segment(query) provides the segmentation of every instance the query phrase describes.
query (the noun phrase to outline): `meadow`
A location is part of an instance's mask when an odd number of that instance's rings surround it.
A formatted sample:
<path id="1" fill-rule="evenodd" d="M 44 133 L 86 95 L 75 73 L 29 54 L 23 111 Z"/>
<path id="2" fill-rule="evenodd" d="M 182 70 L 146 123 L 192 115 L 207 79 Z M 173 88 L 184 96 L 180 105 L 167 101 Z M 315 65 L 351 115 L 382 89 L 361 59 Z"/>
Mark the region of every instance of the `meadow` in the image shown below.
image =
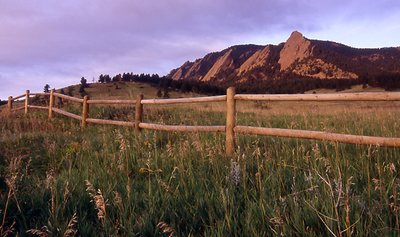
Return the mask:
<path id="1" fill-rule="evenodd" d="M 45 112 L 36 111 L 25 115 L 21 113 L 0 117 L 0 236 L 230 236 L 399 236 L 400 180 L 398 176 L 400 149 L 296 139 L 243 135 L 238 136 L 236 154 L 232 159 L 225 156 L 225 133 L 169 133 L 144 130 L 139 135 L 130 128 L 96 125 L 81 129 L 78 122 L 57 115 L 50 123 Z M 337 132 L 361 135 L 400 137 L 398 103 L 344 103 L 244 102 L 238 105 L 238 124 Z M 144 121 L 171 124 L 202 125 L 225 125 L 224 105 L 216 103 L 194 106 L 145 106 Z M 90 117 L 133 121 L 133 107 L 99 107 L 90 108 Z M 80 112 L 77 108 L 65 104 L 69 111 Z"/>

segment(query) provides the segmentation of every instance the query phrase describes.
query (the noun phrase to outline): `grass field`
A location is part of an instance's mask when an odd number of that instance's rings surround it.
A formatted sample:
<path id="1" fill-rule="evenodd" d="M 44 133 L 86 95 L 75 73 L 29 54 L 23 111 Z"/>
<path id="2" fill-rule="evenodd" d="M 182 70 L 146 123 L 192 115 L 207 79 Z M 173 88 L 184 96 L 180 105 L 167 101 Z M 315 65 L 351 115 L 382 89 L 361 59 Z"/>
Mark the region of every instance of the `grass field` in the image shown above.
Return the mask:
<path id="1" fill-rule="evenodd" d="M 225 157 L 225 137 L 223 133 L 172 133 L 145 131 L 136 135 L 131 128 L 91 125 L 82 131 L 78 122 L 57 116 L 49 123 L 45 113 L 38 111 L 27 115 L 19 114 L 0 118 L 0 235 L 55 236 L 276 236 L 399 236 L 400 189 L 399 168 L 400 149 L 352 145 L 305 140 L 243 135 L 238 137 L 236 155 L 232 160 Z M 239 103 L 238 124 L 327 131 L 353 134 L 400 137 L 399 120 L 399 103 L 260 103 Z M 225 125 L 225 110 L 221 103 L 194 106 L 145 106 L 144 121 L 157 123 L 197 125 Z M 93 106 L 90 110 L 90 117 L 133 120 L 133 107 L 110 108 Z M 66 105 L 71 112 L 79 109 Z"/>

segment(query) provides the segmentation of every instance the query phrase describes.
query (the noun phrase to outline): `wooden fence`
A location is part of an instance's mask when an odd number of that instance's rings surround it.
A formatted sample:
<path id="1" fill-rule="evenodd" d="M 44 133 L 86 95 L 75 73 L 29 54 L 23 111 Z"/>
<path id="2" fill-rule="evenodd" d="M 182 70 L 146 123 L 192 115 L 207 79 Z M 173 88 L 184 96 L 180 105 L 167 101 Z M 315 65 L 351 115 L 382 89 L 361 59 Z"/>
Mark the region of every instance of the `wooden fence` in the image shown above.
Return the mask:
<path id="1" fill-rule="evenodd" d="M 273 136 L 296 138 L 320 140 L 331 141 L 354 144 L 374 145 L 388 147 L 400 147 L 400 138 L 382 137 L 354 135 L 315 131 L 273 128 L 242 126 L 236 124 L 236 101 L 240 100 L 255 101 L 400 101 L 400 92 L 358 93 L 313 94 L 295 94 L 291 95 L 283 94 L 272 95 L 268 94 L 261 95 L 249 94 L 235 94 L 235 89 L 232 87 L 227 89 L 227 94 L 220 96 L 199 97 L 172 99 L 144 99 L 142 95 L 137 96 L 136 100 L 90 100 L 87 95 L 82 99 L 69 96 L 57 93 L 53 90 L 49 93 L 31 93 L 28 89 L 25 94 L 15 97 L 8 97 L 7 113 L 23 110 L 28 113 L 29 109 L 38 109 L 47 110 L 49 119 L 53 119 L 53 113 L 60 114 L 81 121 L 81 127 L 86 127 L 88 123 L 110 125 L 125 126 L 129 126 L 134 128 L 136 132 L 146 129 L 164 131 L 187 132 L 226 132 L 226 156 L 233 156 L 235 149 L 235 138 L 236 134 L 247 134 Z M 143 105 L 154 104 L 160 105 L 169 104 L 216 102 L 223 102 L 226 101 L 226 122 L 225 126 L 199 126 L 167 125 L 147 123 L 143 122 Z M 135 121 L 120 121 L 89 118 L 88 112 L 90 104 L 102 104 L 135 105 Z M 54 107 L 54 102 L 56 97 L 82 104 L 82 115 L 74 114 Z M 37 106 L 29 104 L 30 96 L 44 96 L 49 97 L 48 102 L 48 106 Z M 13 102 L 21 98 L 25 98 L 23 107 L 13 108 Z"/>

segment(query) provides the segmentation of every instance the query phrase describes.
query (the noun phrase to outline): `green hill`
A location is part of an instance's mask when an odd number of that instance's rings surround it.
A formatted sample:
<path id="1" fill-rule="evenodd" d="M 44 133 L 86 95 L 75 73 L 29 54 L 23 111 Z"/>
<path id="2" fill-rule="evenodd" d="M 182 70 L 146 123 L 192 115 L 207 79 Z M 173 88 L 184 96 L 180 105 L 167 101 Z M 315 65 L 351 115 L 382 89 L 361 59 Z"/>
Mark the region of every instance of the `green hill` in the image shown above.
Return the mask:
<path id="1" fill-rule="evenodd" d="M 88 88 L 85 89 L 88 96 L 92 99 L 135 99 L 138 94 L 143 94 L 145 98 L 165 98 L 165 89 L 156 86 L 151 84 L 146 83 L 132 82 L 115 82 L 113 83 L 90 83 Z M 168 98 L 175 98 L 190 97 L 199 96 L 199 94 L 194 93 L 190 92 L 184 93 L 172 88 L 168 88 Z M 81 93 L 79 91 L 81 85 L 72 85 L 61 89 L 66 93 L 65 94 L 76 97 L 81 97 Z M 58 88 L 57 92 L 62 91 Z"/>

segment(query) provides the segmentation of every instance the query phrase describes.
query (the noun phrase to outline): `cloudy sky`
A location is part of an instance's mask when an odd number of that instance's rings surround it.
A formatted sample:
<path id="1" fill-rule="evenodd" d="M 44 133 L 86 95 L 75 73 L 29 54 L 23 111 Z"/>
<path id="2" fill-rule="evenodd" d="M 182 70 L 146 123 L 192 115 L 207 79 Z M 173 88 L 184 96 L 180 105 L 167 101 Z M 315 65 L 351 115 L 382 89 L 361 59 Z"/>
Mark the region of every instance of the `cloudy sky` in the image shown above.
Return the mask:
<path id="1" fill-rule="evenodd" d="M 43 0 L 0 0 L 0 99 L 5 99 L 9 95 L 17 95 L 28 89 L 37 92 L 42 91 L 46 83 L 56 88 L 79 83 L 82 76 L 91 81 L 103 73 L 112 75 L 120 72 L 149 73 L 157 73 L 163 75 L 187 61 L 202 57 L 209 52 L 218 51 L 235 44 L 277 44 L 286 40 L 292 31 L 297 30 L 303 33 L 307 38 L 337 41 L 355 47 L 371 48 L 377 47 L 400 46 L 400 1 L 396 0 L 249 0 L 245 1 L 223 0 L 71 0 L 64 1 Z"/>

